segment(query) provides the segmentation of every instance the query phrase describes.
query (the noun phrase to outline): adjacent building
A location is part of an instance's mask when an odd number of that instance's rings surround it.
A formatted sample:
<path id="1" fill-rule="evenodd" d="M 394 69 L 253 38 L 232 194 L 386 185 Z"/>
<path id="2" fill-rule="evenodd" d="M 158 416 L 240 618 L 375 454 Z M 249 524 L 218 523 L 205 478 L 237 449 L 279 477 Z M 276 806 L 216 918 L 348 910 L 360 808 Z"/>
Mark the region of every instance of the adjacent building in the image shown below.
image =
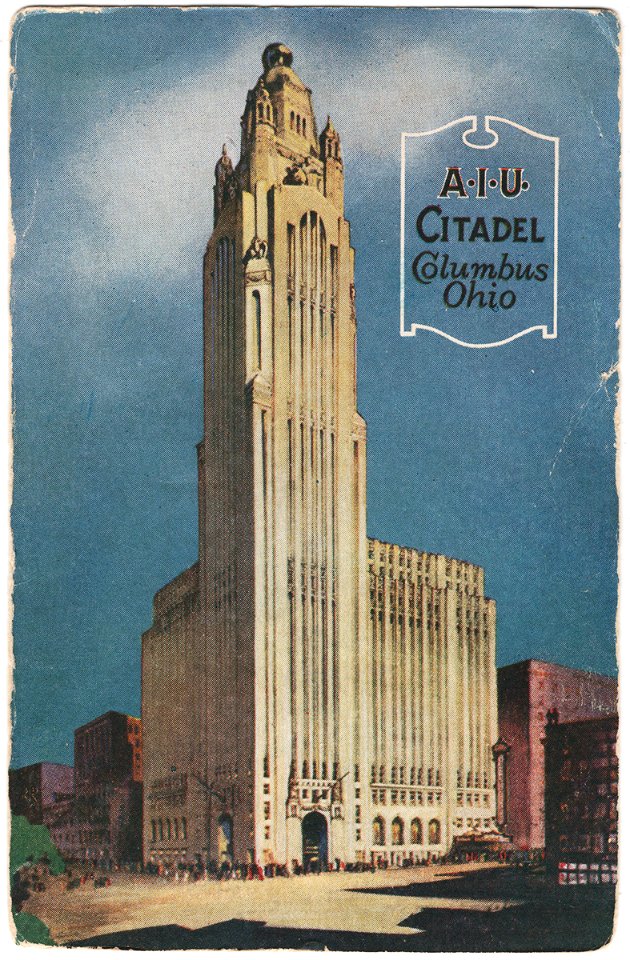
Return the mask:
<path id="1" fill-rule="evenodd" d="M 74 768 L 57 764 L 40 763 L 10 772 L 10 797 L 12 813 L 25 815 L 33 823 L 44 823 L 49 829 L 52 841 L 65 859 L 92 862 L 139 862 L 142 857 L 142 725 L 139 718 L 111 711 L 75 730 Z"/>
<path id="2" fill-rule="evenodd" d="M 11 813 L 25 817 L 33 824 L 47 824 L 57 813 L 60 806 L 73 796 L 74 790 L 73 768 L 67 765 L 45 762 L 41 762 L 9 771 L 9 796 Z"/>
<path id="3" fill-rule="evenodd" d="M 75 791 L 78 798 L 92 795 L 105 784 L 120 785 L 142 784 L 142 724 L 139 718 L 110 710 L 105 714 L 76 729 L 74 736 L 74 755 Z"/>
<path id="4" fill-rule="evenodd" d="M 89 861 L 137 862 L 141 860 L 142 812 L 142 724 L 139 718 L 114 711 L 110 711 L 75 730 L 74 760 L 75 780 L 75 794 L 72 809 L 59 817 L 51 827 L 51 836 L 62 854 L 70 859 Z"/>
<path id="5" fill-rule="evenodd" d="M 542 850 L 545 846 L 545 753 L 543 744 L 548 711 L 555 709 L 561 723 L 611 716 L 617 709 L 617 683 L 615 678 L 532 659 L 498 669 L 498 700 L 499 734 L 508 751 L 505 759 L 506 795 L 505 832 L 511 836 L 516 848 L 522 850 Z"/>
<path id="6" fill-rule="evenodd" d="M 155 595 L 152 624 L 142 642 L 142 704 L 145 776 L 144 859 L 193 857 L 320 866 L 337 858 L 347 861 L 418 859 L 445 854 L 457 833 L 494 830 L 493 745 L 497 738 L 494 602 L 485 595 L 483 569 L 470 563 L 370 539 L 366 535 L 366 425 L 357 409 L 354 255 L 344 211 L 344 171 L 340 138 L 330 119 L 318 135 L 310 91 L 293 70 L 291 50 L 276 42 L 263 51 L 263 72 L 247 99 L 242 119 L 241 156 L 235 167 L 225 149 L 215 168 L 214 227 L 204 259 L 204 430 L 198 453 L 199 560 Z"/>
<path id="7" fill-rule="evenodd" d="M 563 884 L 610 883 L 616 881 L 618 831 L 618 759 L 616 749 L 618 722 L 616 714 L 591 720 L 559 723 L 557 711 L 551 710 L 548 716 L 545 741 L 545 811 L 547 867 L 550 875 Z"/>

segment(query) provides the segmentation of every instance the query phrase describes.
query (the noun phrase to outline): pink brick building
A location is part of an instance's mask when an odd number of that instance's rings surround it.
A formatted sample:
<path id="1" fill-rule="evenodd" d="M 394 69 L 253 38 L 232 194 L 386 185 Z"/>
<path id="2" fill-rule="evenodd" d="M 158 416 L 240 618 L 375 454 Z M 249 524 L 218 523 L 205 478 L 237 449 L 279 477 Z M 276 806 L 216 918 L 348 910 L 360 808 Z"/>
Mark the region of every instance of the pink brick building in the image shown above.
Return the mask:
<path id="1" fill-rule="evenodd" d="M 532 659 L 503 667 L 497 670 L 499 735 L 510 748 L 507 761 L 507 814 L 506 833 L 511 836 L 517 849 L 533 850 L 545 847 L 545 759 L 543 742 L 548 709 L 556 708 L 560 723 L 584 720 L 615 714 L 617 709 L 617 682 L 615 678 Z"/>

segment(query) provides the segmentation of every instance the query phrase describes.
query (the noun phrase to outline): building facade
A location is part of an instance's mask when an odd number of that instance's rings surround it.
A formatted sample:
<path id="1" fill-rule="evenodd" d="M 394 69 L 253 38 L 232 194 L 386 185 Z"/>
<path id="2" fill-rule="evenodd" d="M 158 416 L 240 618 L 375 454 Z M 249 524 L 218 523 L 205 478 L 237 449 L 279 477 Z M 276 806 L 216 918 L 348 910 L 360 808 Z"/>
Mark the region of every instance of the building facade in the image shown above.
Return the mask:
<path id="1" fill-rule="evenodd" d="M 310 92 L 293 70 L 291 50 L 274 43 L 263 52 L 263 74 L 246 98 L 239 163 L 234 167 L 225 149 L 215 169 L 214 228 L 204 260 L 204 436 L 198 447 L 199 561 L 155 595 L 152 626 L 142 637 L 142 708 L 145 742 L 144 859 L 190 856 L 321 866 L 334 860 L 355 861 L 381 857 L 393 862 L 445 853 L 457 831 L 492 829 L 494 813 L 492 746 L 497 737 L 494 601 L 485 598 L 483 571 L 474 565 L 366 538 L 366 426 L 357 409 L 354 255 L 344 211 L 344 175 L 340 139 L 330 119 L 318 137 Z"/>
<path id="2" fill-rule="evenodd" d="M 42 762 L 11 770 L 9 770 L 9 796 L 11 813 L 23 816 L 33 824 L 47 824 L 60 805 L 73 796 L 74 790 L 74 772 L 72 767 L 62 764 Z"/>
<path id="3" fill-rule="evenodd" d="M 74 741 L 75 792 L 77 797 L 89 796 L 104 784 L 123 785 L 142 782 L 142 721 L 138 718 L 114 711 L 110 711 L 75 730 Z"/>
<path id="4" fill-rule="evenodd" d="M 548 710 L 557 709 L 560 722 L 586 720 L 617 713 L 617 684 L 614 678 L 532 659 L 500 668 L 497 672 L 499 733 L 509 751 L 506 758 L 506 796 L 507 804 L 505 830 L 512 838 L 515 846 L 522 850 L 542 850 L 545 846 L 545 754 L 543 745 Z"/>
<path id="5" fill-rule="evenodd" d="M 548 713 L 545 742 L 545 812 L 548 872 L 561 884 L 612 883 L 616 882 L 618 842 L 618 759 L 616 749 L 618 722 L 616 714 L 589 720 L 559 723 L 557 711 L 553 710 Z"/>
<path id="6" fill-rule="evenodd" d="M 142 724 L 139 718 L 111 711 L 74 730 L 74 768 L 59 764 L 41 763 L 9 772 L 11 812 L 25 816 L 33 823 L 44 824 L 49 830 L 52 841 L 65 859 L 89 863 L 138 862 L 142 860 Z"/>
<path id="7" fill-rule="evenodd" d="M 92 861 L 139 862 L 142 858 L 142 796 L 143 782 L 142 759 L 142 723 L 139 718 L 114 711 L 110 711 L 75 730 L 74 766 L 75 772 L 75 796 L 72 816 L 63 818 L 54 826 L 60 850 L 73 859 Z"/>
<path id="8" fill-rule="evenodd" d="M 57 804 L 47 823 L 54 844 L 65 859 L 77 862 L 107 865 L 113 862 L 139 863 L 142 858 L 142 724 L 139 718 L 110 711 L 75 730 L 74 745 L 74 793 L 61 804 Z"/>

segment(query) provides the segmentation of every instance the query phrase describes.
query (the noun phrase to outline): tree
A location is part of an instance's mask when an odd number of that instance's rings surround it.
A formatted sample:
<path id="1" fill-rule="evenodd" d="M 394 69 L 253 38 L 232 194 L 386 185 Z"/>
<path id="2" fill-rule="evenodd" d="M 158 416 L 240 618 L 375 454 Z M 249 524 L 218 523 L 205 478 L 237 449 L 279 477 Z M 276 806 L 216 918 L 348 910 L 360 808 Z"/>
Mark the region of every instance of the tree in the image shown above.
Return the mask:
<path id="1" fill-rule="evenodd" d="M 22 876 L 22 868 L 42 864 L 48 867 L 52 875 L 57 875 L 65 871 L 65 864 L 52 841 L 47 827 L 43 825 L 33 825 L 24 816 L 12 816 L 11 821 L 10 871 L 11 881 L 12 910 L 18 942 L 55 945 L 45 924 L 34 915 L 21 909 L 29 897 L 29 885 Z"/>

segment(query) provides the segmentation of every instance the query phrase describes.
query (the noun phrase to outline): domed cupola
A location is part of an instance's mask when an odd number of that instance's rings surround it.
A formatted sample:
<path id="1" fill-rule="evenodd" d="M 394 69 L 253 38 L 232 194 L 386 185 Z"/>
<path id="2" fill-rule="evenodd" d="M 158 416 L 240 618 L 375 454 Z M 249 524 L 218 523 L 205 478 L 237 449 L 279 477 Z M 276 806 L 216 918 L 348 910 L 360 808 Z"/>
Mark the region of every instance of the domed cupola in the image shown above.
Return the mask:
<path id="1" fill-rule="evenodd" d="M 263 66 L 266 74 L 276 67 L 282 67 L 290 69 L 293 61 L 293 53 L 287 46 L 278 42 L 267 45 L 264 51 L 262 57 Z"/>

